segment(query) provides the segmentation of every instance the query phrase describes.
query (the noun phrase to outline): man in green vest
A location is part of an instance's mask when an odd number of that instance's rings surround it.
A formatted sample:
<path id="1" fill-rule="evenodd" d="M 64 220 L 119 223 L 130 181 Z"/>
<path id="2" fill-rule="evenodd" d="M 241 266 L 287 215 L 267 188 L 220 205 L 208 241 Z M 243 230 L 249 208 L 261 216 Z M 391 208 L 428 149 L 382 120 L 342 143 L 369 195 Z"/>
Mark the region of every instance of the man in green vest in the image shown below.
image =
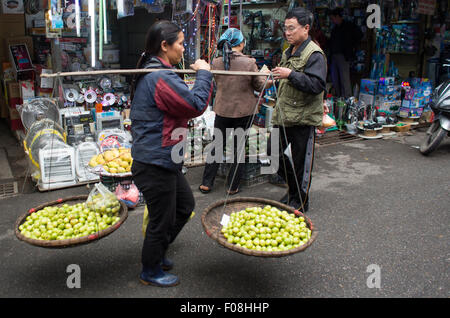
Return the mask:
<path id="1" fill-rule="evenodd" d="M 273 124 L 275 128 L 279 128 L 280 142 L 280 154 L 283 160 L 279 165 L 278 174 L 286 179 L 289 187 L 288 192 L 280 201 L 293 207 L 302 212 L 307 212 L 309 205 L 309 193 L 314 156 L 315 128 L 321 126 L 323 115 L 323 100 L 326 87 L 327 64 L 324 52 L 309 36 L 309 31 L 312 27 L 314 18 L 311 12 L 301 7 L 289 11 L 285 19 L 284 32 L 290 47 L 284 51 L 280 65 L 272 70 L 275 79 L 279 81 L 277 102 L 273 116 Z"/>

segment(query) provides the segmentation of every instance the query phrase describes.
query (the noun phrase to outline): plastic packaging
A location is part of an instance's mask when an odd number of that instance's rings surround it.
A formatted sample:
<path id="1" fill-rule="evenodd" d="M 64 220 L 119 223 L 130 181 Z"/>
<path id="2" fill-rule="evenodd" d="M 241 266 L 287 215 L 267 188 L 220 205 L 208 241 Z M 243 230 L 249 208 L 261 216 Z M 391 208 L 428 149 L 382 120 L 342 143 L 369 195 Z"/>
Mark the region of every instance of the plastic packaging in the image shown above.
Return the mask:
<path id="1" fill-rule="evenodd" d="M 18 105 L 17 108 L 20 114 L 22 122 L 27 131 L 29 130 L 34 123 L 41 120 L 45 118 L 49 119 L 59 124 L 59 110 L 57 104 L 57 100 L 50 98 L 37 98 L 24 102 L 24 105 Z"/>
<path id="2" fill-rule="evenodd" d="M 118 199 L 123 202 L 130 208 L 134 208 L 138 205 L 139 201 L 139 191 L 136 185 L 132 183 L 126 188 L 121 184 L 118 185 L 115 191 L 115 194 Z"/>
<path id="3" fill-rule="evenodd" d="M 96 212 L 102 215 L 107 214 L 114 214 L 119 212 L 120 208 L 120 204 L 115 194 L 110 191 L 101 183 L 94 184 L 94 189 L 90 193 L 86 202 L 87 207 Z"/>

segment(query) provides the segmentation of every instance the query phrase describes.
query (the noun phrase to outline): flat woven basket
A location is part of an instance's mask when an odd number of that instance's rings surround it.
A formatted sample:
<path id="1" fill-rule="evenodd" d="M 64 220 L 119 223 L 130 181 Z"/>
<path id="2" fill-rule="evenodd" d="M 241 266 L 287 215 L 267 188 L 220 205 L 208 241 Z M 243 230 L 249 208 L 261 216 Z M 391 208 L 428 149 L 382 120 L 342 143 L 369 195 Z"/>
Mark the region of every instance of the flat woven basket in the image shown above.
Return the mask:
<path id="1" fill-rule="evenodd" d="M 64 204 L 74 204 L 83 202 L 87 200 L 88 195 L 81 195 L 79 196 L 74 196 L 45 203 L 29 210 L 29 211 L 18 218 L 15 225 L 15 231 L 16 237 L 20 240 L 35 246 L 50 248 L 64 248 L 76 246 L 93 242 L 105 237 L 119 228 L 124 223 L 128 216 L 128 207 L 122 202 L 120 200 L 121 206 L 119 213 L 120 218 L 118 222 L 111 226 L 88 236 L 81 237 L 63 240 L 37 240 L 26 237 L 20 233 L 19 226 L 23 223 L 30 214 L 38 211 L 48 206 L 60 206 Z"/>
<path id="2" fill-rule="evenodd" d="M 208 206 L 204 211 L 201 218 L 202 224 L 207 235 L 221 245 L 227 248 L 245 255 L 260 257 L 282 257 L 301 252 L 307 249 L 315 240 L 318 233 L 312 222 L 307 216 L 291 207 L 276 201 L 260 198 L 242 197 L 219 201 Z M 224 214 L 230 215 L 232 212 L 236 212 L 251 207 L 262 207 L 269 205 L 296 215 L 296 217 L 304 217 L 306 225 L 311 231 L 311 237 L 309 241 L 303 245 L 293 249 L 282 251 L 259 251 L 247 249 L 228 242 L 221 232 L 222 226 L 220 223 Z M 226 205 L 224 209 L 225 202 Z"/>

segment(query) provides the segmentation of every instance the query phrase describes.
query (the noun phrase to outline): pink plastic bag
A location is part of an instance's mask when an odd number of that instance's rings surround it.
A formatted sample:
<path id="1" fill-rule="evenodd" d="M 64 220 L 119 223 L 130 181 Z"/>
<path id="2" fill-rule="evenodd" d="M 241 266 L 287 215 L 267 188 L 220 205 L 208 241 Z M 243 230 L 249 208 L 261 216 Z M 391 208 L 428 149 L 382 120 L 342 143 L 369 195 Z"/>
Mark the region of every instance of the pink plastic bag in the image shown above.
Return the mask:
<path id="1" fill-rule="evenodd" d="M 123 202 L 130 208 L 134 208 L 138 205 L 139 201 L 139 191 L 135 184 L 131 183 L 133 184 L 130 184 L 129 189 L 125 189 L 121 184 L 118 185 L 115 191 L 115 193 L 118 199 Z"/>

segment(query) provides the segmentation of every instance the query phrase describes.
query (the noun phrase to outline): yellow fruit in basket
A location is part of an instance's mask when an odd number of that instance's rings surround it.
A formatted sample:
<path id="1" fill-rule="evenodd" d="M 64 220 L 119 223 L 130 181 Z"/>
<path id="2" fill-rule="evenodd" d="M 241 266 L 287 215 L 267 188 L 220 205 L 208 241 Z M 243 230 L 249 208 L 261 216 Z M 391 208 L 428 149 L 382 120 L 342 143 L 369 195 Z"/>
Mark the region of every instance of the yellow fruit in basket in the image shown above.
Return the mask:
<path id="1" fill-rule="evenodd" d="M 130 172 L 131 171 L 131 167 L 129 164 L 129 166 L 125 168 L 126 172 Z"/>
<path id="2" fill-rule="evenodd" d="M 116 170 L 119 166 L 115 161 L 111 161 L 110 163 L 109 161 L 107 165 L 111 168 L 116 168 Z"/>
<path id="3" fill-rule="evenodd" d="M 109 168 L 109 172 L 113 174 L 117 173 L 119 171 L 115 168 Z"/>
<path id="4" fill-rule="evenodd" d="M 126 161 L 129 162 L 133 159 L 132 158 L 131 153 L 124 153 L 121 155 L 121 159 Z"/>
<path id="5" fill-rule="evenodd" d="M 108 173 L 110 168 L 107 166 L 107 165 L 103 165 L 103 167 Z"/>
<path id="6" fill-rule="evenodd" d="M 93 156 L 90 161 L 89 164 L 89 166 L 94 167 L 98 165 L 97 158 L 97 156 Z"/>
<path id="7" fill-rule="evenodd" d="M 114 158 L 115 158 L 119 157 L 120 153 L 118 149 L 113 149 L 111 150 L 114 156 Z"/>
<path id="8" fill-rule="evenodd" d="M 115 159 L 114 153 L 113 152 L 108 150 L 108 151 L 105 152 L 103 156 L 106 162 L 109 162 Z"/>
<path id="9" fill-rule="evenodd" d="M 122 161 L 121 160 L 120 165 L 122 168 L 127 168 L 129 165 L 129 163 L 125 161 Z"/>
<path id="10" fill-rule="evenodd" d="M 117 167 L 117 172 L 120 173 L 125 173 L 126 172 L 125 168 L 121 167 L 119 167 L 118 169 Z"/>
<path id="11" fill-rule="evenodd" d="M 119 148 L 119 153 L 122 153 L 120 154 L 125 153 L 129 153 L 130 151 L 130 149 L 128 148 L 123 147 Z"/>
<path id="12" fill-rule="evenodd" d="M 104 158 L 102 154 L 99 154 L 96 159 L 97 163 L 103 165 L 106 163 Z"/>

